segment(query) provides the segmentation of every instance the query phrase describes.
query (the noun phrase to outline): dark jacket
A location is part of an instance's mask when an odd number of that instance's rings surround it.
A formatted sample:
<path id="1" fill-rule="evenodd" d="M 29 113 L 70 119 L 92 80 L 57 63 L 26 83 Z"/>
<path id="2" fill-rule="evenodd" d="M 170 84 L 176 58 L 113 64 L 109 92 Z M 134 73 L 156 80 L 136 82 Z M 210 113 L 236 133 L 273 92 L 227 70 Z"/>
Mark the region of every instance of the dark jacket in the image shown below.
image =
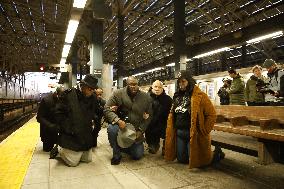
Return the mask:
<path id="1" fill-rule="evenodd" d="M 61 102 L 57 107 L 57 113 L 60 124 L 60 132 L 58 144 L 62 147 L 75 151 L 86 151 L 90 149 L 93 145 L 92 125 L 93 125 L 92 121 L 94 120 L 96 125 L 101 123 L 96 118 L 101 113 L 99 108 L 97 99 L 96 95 L 89 97 L 84 97 L 80 90 L 76 89 L 68 89 L 64 94 L 62 98 Z"/>
<path id="2" fill-rule="evenodd" d="M 229 105 L 230 103 L 230 99 L 229 94 L 226 87 L 222 86 L 218 91 L 218 93 L 217 93 L 220 98 L 220 104 L 223 105 Z"/>
<path id="3" fill-rule="evenodd" d="M 165 130 L 167 125 L 167 121 L 168 115 L 170 111 L 172 103 L 172 101 L 171 97 L 166 94 L 164 90 L 161 95 L 156 95 L 151 91 L 148 93 L 152 99 L 152 108 L 153 114 L 152 119 L 146 131 L 146 135 L 148 132 L 149 134 L 151 133 L 155 135 L 156 137 L 161 138 L 165 138 Z M 146 137 L 147 139 L 147 134 Z"/>
<path id="4" fill-rule="evenodd" d="M 45 97 L 41 100 L 37 115 L 37 120 L 40 124 L 40 134 L 42 142 L 53 143 L 53 144 L 56 143 L 57 135 L 58 128 L 56 124 L 55 113 L 55 109 L 57 101 L 58 103 L 58 98 L 52 93 Z"/>

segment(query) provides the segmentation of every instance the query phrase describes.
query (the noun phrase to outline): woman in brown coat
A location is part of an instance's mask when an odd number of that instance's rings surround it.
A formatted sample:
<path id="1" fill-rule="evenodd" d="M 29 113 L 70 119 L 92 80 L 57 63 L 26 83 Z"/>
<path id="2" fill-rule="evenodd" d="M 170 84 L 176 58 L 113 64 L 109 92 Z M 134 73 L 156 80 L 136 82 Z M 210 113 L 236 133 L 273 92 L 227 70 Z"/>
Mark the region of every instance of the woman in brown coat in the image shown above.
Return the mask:
<path id="1" fill-rule="evenodd" d="M 210 134 L 216 120 L 216 113 L 213 105 L 208 96 L 195 85 L 195 81 L 188 71 L 182 71 L 177 82 L 178 89 L 173 98 L 173 106 L 168 118 L 166 134 L 165 151 L 165 159 L 171 161 L 175 160 L 177 158 L 178 162 L 183 163 L 189 163 L 190 168 L 205 166 L 211 163 L 213 159 L 213 154 L 211 150 L 211 138 Z"/>

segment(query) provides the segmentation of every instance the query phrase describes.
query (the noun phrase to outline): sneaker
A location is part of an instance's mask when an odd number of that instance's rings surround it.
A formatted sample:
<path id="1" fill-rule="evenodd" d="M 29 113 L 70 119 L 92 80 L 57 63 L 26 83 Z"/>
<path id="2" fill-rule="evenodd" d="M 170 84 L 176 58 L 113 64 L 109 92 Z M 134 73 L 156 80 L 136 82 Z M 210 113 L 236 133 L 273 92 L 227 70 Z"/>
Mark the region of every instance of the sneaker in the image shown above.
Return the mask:
<path id="1" fill-rule="evenodd" d="M 111 160 L 111 165 L 119 165 L 121 161 L 121 157 L 117 158 L 114 158 L 114 156 Z"/>

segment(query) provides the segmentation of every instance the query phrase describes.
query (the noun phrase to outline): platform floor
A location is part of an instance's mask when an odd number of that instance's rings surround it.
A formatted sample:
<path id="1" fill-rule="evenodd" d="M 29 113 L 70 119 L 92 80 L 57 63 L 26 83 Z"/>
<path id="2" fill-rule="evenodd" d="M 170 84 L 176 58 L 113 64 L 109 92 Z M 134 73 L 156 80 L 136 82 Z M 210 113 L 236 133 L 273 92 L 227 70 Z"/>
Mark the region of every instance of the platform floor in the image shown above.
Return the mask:
<path id="1" fill-rule="evenodd" d="M 93 162 L 87 164 L 82 162 L 78 167 L 67 167 L 61 160 L 49 160 L 49 153 L 42 152 L 42 144 L 39 139 L 25 177 L 21 187 L 23 189 L 52 189 L 61 188 L 76 189 L 78 188 L 83 189 L 94 188 L 99 189 L 108 188 L 120 189 L 118 188 L 141 189 L 147 188 L 156 189 L 178 188 L 195 189 L 193 188 L 202 189 L 221 189 L 225 188 L 236 189 L 257 189 L 284 188 L 284 164 L 273 164 L 264 166 L 257 163 L 257 158 L 234 152 L 225 150 L 226 156 L 222 162 L 214 166 L 202 169 L 188 169 L 187 165 L 179 164 L 175 162 L 167 162 L 162 158 L 160 150 L 156 155 L 150 154 L 146 151 L 143 159 L 136 161 L 129 159 L 128 155 L 124 155 L 123 159 L 120 165 L 113 166 L 109 163 L 112 155 L 110 147 L 108 143 L 106 129 L 103 128 L 99 137 L 98 147 L 93 151 Z"/>

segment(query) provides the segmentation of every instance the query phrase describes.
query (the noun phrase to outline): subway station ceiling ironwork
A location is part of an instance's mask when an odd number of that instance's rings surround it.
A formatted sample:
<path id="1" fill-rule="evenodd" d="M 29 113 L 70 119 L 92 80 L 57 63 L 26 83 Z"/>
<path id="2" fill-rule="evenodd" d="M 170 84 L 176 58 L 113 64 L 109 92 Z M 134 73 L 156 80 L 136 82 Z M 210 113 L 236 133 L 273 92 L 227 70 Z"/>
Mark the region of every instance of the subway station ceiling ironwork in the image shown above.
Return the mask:
<path id="1" fill-rule="evenodd" d="M 28 71 L 38 71 L 40 66 L 57 63 L 60 61 L 62 48 L 63 46 L 65 35 L 72 5 L 72 0 L 0 0 L 0 69 L 7 71 L 12 74 L 22 73 Z"/>
<path id="2" fill-rule="evenodd" d="M 278 61 L 284 62 L 284 39 L 283 35 L 279 37 L 261 42 L 248 44 L 246 41 L 260 35 L 277 31 L 284 30 L 284 0 L 186 0 L 185 9 L 185 22 L 186 50 L 189 67 L 193 65 L 191 61 L 196 61 L 193 57 L 208 51 L 229 46 L 229 50 L 211 56 L 203 57 L 198 60 L 202 66 L 203 72 L 217 71 L 221 69 L 220 63 L 224 62 L 229 66 L 238 64 L 245 58 L 241 55 L 246 52 L 245 61 L 251 65 L 261 62 L 266 58 L 272 58 Z M 173 44 L 174 18 L 174 0 L 104 0 L 105 4 L 110 6 L 112 10 L 112 18 L 104 21 L 103 58 L 103 62 L 113 64 L 115 68 L 123 69 L 127 73 L 134 73 L 173 63 L 174 48 Z M 0 69 L 16 73 L 20 73 L 28 71 L 36 71 L 39 65 L 59 64 L 73 0 L 0 0 Z M 124 16 L 124 38 L 123 63 L 118 62 L 117 42 L 118 36 L 118 12 Z M 87 11 L 92 10 L 88 7 Z"/>

